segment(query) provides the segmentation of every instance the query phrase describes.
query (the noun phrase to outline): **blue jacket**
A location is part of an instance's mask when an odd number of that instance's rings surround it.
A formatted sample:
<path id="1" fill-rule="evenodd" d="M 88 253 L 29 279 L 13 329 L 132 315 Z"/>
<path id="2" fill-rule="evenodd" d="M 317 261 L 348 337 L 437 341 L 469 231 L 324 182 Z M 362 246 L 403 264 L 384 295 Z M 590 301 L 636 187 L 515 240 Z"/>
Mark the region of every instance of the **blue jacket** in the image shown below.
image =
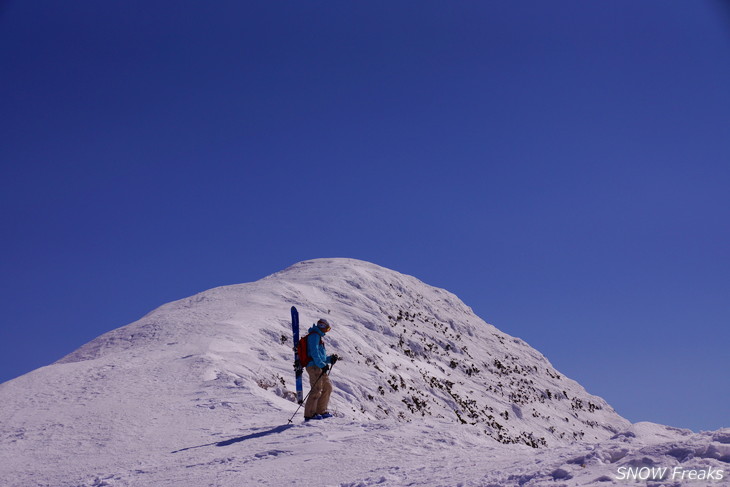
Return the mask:
<path id="1" fill-rule="evenodd" d="M 327 356 L 326 349 L 323 340 L 325 333 L 322 331 L 315 325 L 308 330 L 307 351 L 312 360 L 306 366 L 315 366 L 323 369 L 325 365 L 331 363 L 331 357 Z"/>

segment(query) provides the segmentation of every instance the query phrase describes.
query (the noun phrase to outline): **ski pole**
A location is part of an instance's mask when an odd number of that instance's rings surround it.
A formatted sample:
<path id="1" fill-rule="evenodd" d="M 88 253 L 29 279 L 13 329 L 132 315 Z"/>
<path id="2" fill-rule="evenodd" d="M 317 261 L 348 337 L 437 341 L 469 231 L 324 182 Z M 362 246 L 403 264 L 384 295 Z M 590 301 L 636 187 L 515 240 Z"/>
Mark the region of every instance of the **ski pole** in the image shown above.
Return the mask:
<path id="1" fill-rule="evenodd" d="M 292 424 L 293 419 L 304 404 L 314 388 L 314 387 L 319 381 L 322 376 L 325 375 L 325 371 L 322 372 L 311 386 L 310 390 L 302 401 L 299 405 L 295 412 L 289 420 L 287 424 Z M 331 364 L 328 371 L 326 373 L 328 376 L 335 364 Z"/>

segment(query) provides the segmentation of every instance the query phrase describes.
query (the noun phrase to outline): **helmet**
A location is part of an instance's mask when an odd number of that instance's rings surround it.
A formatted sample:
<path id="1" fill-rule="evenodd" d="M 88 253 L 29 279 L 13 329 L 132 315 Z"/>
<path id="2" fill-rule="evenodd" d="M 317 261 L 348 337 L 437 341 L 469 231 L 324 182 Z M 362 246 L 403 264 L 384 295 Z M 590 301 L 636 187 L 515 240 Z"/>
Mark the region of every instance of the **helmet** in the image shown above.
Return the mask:
<path id="1" fill-rule="evenodd" d="M 326 332 L 330 331 L 331 327 L 328 321 L 327 320 L 322 318 L 318 320 L 317 325 L 320 330 L 326 333 Z"/>

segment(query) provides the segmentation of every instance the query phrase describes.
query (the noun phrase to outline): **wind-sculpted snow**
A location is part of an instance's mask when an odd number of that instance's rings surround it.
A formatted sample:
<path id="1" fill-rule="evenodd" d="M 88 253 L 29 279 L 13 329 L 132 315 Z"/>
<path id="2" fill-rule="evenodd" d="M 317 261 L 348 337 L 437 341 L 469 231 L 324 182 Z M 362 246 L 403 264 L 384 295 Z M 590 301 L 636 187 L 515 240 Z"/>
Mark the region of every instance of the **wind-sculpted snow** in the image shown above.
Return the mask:
<path id="1" fill-rule="evenodd" d="M 453 294 L 427 285 L 414 278 L 361 261 L 346 259 L 321 259 L 301 263 L 256 282 L 217 288 L 162 306 L 136 322 L 100 336 L 56 363 L 0 385 L 0 455 L 0 476 L 9 486 L 197 485 L 344 485 L 605 485 L 632 471 L 643 475 L 651 468 L 680 468 L 697 473 L 726 466 L 730 455 L 728 430 L 700 434 L 652 424 L 631 425 L 603 401 L 557 371 L 539 352 L 483 321 Z M 334 326 L 327 338 L 328 350 L 342 356 L 330 375 L 335 388 L 330 407 L 336 418 L 314 423 L 287 425 L 287 419 L 295 412 L 289 307 L 299 308 L 303 326 L 325 316 Z"/>

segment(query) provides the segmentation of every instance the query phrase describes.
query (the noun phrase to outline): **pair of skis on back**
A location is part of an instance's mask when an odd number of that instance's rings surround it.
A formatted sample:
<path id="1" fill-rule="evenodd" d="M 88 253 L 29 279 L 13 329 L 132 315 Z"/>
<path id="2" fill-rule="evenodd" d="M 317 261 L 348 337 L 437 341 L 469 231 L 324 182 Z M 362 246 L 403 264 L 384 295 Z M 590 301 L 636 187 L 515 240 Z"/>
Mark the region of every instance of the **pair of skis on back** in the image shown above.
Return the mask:
<path id="1" fill-rule="evenodd" d="M 291 315 L 293 338 L 294 364 L 296 387 L 297 402 L 301 406 L 303 402 L 303 386 L 302 382 L 303 370 L 306 365 L 301 363 L 297 349 L 300 338 L 299 321 L 299 316 L 298 311 L 295 306 L 291 306 Z"/>

